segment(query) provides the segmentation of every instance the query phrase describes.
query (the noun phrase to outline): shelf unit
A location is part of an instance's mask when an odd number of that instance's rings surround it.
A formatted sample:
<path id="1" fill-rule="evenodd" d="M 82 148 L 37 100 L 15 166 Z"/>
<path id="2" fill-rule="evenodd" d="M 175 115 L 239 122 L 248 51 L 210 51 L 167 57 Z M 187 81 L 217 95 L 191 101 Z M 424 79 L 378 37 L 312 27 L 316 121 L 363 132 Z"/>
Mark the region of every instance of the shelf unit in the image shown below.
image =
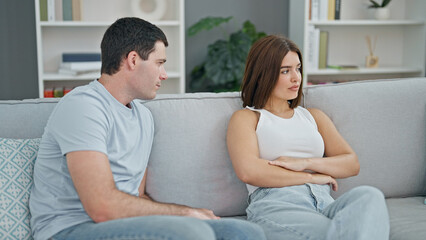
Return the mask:
<path id="1" fill-rule="evenodd" d="M 167 57 L 166 70 L 169 78 L 163 83 L 158 93 L 185 93 L 185 47 L 184 0 L 164 0 L 166 4 L 166 10 L 164 16 L 159 20 L 151 20 L 139 15 L 137 11 L 132 11 L 132 3 L 136 0 L 93 0 L 89 1 L 81 0 L 81 21 L 64 21 L 60 20 L 50 21 L 40 21 L 39 0 L 35 0 L 38 71 L 39 96 L 44 98 L 44 89 L 58 87 L 74 87 L 86 84 L 95 79 L 100 77 L 100 73 L 83 74 L 75 76 L 57 73 L 61 60 L 61 54 L 64 52 L 100 52 L 100 44 L 104 33 L 109 26 L 117 19 L 123 17 L 131 17 L 135 16 L 149 21 L 163 30 L 168 38 L 169 45 L 166 49 Z M 56 5 L 61 0 L 54 0 Z M 102 7 L 101 11 L 98 9 Z"/>
<path id="2" fill-rule="evenodd" d="M 290 23 L 289 36 L 302 50 L 304 58 L 304 79 L 306 83 L 338 82 L 370 79 L 416 77 L 425 75 L 425 52 L 426 32 L 425 24 L 426 14 L 418 9 L 424 9 L 425 3 L 419 0 L 408 0 L 392 1 L 389 6 L 391 11 L 391 19 L 381 21 L 370 18 L 371 12 L 368 8 L 368 3 L 355 0 L 341 0 L 341 20 L 319 21 L 310 21 L 309 16 L 309 6 L 310 0 L 290 0 Z M 352 70 L 320 69 L 311 69 L 307 66 L 308 28 L 312 26 L 328 33 L 328 44 L 327 61 L 328 65 L 356 65 L 360 69 Z M 379 68 L 365 68 L 365 59 L 368 54 L 368 47 L 365 39 L 367 35 L 373 38 L 377 35 L 377 42 L 375 53 L 379 58 Z"/>

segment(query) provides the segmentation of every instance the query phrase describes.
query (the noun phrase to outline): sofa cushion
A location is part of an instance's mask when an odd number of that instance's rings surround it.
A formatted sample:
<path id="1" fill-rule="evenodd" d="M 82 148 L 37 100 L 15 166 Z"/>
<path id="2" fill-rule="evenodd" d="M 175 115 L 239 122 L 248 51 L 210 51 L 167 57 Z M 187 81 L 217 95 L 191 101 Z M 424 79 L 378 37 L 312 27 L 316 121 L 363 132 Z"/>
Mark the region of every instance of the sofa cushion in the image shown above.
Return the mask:
<path id="1" fill-rule="evenodd" d="M 413 197 L 411 198 L 391 198 L 386 200 L 389 211 L 391 228 L 390 237 L 391 240 L 404 240 L 408 239 L 413 240 L 424 240 L 426 235 L 426 207 L 423 201 L 425 197 Z"/>
<path id="2" fill-rule="evenodd" d="M 351 188 L 361 185 L 370 185 L 375 186 L 382 190 L 387 197 L 412 196 L 426 195 L 426 82 L 426 78 L 411 78 L 409 79 L 381 80 L 354 82 L 323 86 L 313 86 L 305 89 L 304 103 L 306 107 L 312 107 L 321 109 L 331 118 L 339 131 L 352 147 L 358 155 L 361 167 L 360 174 L 355 177 L 338 180 L 340 189 L 335 196 L 339 195 Z"/>
<path id="3" fill-rule="evenodd" d="M 0 138 L 0 239 L 26 239 L 31 238 L 31 232 L 29 224 L 30 215 L 28 203 L 29 195 L 33 181 L 32 176 L 33 168 L 40 142 L 40 139 L 10 139 Z"/>
<path id="4" fill-rule="evenodd" d="M 0 130 L 0 137 L 7 138 L 25 139 L 36 138 L 40 138 L 42 135 L 48 119 L 52 111 L 56 104 L 60 99 L 58 98 L 44 98 L 42 99 L 10 100 L 0 101 L 0 121 L 1 125 Z"/>
<path id="5" fill-rule="evenodd" d="M 144 104 L 152 111 L 155 124 L 155 131 L 153 147 L 148 167 L 147 192 L 156 201 L 181 204 L 213 210 L 216 215 L 222 216 L 245 215 L 247 192 L 245 185 L 236 176 L 227 152 L 226 139 L 227 124 L 234 111 L 241 108 L 242 104 L 238 93 L 213 93 L 174 95 L 163 95 Z"/>

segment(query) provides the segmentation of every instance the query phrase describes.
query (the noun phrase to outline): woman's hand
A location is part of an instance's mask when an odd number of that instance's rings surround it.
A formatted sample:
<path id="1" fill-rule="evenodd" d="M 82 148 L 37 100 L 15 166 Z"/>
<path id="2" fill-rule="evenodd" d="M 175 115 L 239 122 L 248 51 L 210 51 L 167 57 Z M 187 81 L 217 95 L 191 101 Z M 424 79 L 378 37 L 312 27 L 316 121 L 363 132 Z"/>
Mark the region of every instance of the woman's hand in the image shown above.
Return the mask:
<path id="1" fill-rule="evenodd" d="M 331 184 L 331 187 L 333 191 L 337 191 L 338 189 L 338 185 L 336 180 L 330 176 L 322 174 L 315 173 L 313 174 L 312 175 L 312 183 L 315 184 L 325 185 L 326 184 Z"/>
<path id="2" fill-rule="evenodd" d="M 289 170 L 296 171 L 301 172 L 299 171 L 304 171 L 309 169 L 309 159 L 303 158 L 297 159 L 299 158 L 294 158 L 282 156 L 272 161 L 267 162 L 271 165 L 282 167 Z"/>

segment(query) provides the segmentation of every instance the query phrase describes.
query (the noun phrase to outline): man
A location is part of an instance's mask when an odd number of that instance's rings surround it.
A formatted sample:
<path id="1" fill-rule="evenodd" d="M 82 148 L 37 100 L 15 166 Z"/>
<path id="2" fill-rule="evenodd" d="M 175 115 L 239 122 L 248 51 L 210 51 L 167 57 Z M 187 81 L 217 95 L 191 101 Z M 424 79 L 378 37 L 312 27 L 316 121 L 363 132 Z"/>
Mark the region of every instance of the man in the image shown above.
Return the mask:
<path id="1" fill-rule="evenodd" d="M 245 221 L 233 220 L 218 220 L 211 210 L 191 208 L 181 205 L 155 202 L 145 195 L 146 168 L 153 140 L 154 127 L 152 116 L 148 109 L 133 99 L 153 99 L 163 80 L 168 79 L 164 66 L 166 59 L 165 49 L 168 45 L 166 37 L 160 29 L 146 21 L 136 18 L 121 18 L 110 26 L 105 33 L 101 44 L 102 58 L 101 77 L 88 85 L 77 88 L 62 98 L 52 113 L 45 129 L 34 169 L 34 185 L 30 197 L 31 225 L 34 239 L 203 239 L 265 239 L 262 230 L 257 226 Z"/>

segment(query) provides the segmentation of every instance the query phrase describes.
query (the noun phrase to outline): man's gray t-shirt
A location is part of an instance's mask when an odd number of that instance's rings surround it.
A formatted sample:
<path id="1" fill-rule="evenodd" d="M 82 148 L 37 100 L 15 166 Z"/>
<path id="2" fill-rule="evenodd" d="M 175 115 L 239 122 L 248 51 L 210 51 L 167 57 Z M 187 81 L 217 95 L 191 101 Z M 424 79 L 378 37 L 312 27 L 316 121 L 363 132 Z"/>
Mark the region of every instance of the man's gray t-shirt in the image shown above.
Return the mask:
<path id="1" fill-rule="evenodd" d="M 148 109 L 139 102 L 132 101 L 129 108 L 117 101 L 96 79 L 88 85 L 76 88 L 60 100 L 49 119 L 43 135 L 34 169 L 34 184 L 30 197 L 31 226 L 34 239 L 47 239 L 62 230 L 84 222 L 92 221 L 83 208 L 70 176 L 67 165 L 66 154 L 75 151 L 95 151 L 103 153 L 108 157 L 116 186 L 119 190 L 138 197 L 138 190 L 146 169 L 153 141 L 154 127 L 152 115 Z"/>

